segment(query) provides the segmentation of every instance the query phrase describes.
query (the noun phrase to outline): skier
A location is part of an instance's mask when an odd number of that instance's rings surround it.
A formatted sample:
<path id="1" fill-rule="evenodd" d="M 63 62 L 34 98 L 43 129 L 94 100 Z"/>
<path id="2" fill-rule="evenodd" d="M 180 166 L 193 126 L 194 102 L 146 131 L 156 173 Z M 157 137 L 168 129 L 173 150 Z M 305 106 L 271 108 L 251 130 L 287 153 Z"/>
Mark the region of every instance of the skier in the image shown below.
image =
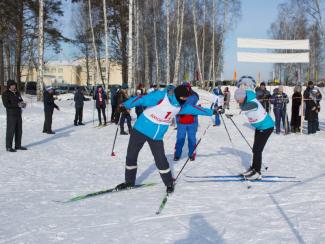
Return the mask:
<path id="1" fill-rule="evenodd" d="M 104 126 L 108 125 L 107 124 L 106 115 L 105 108 L 106 110 L 106 105 L 107 95 L 105 91 L 101 85 L 99 86 L 98 86 L 94 95 L 93 98 L 96 102 L 96 107 L 98 112 L 99 126 L 103 125 L 102 124 L 101 115 L 102 112 L 104 119 Z"/>
<path id="2" fill-rule="evenodd" d="M 82 121 L 83 115 L 83 111 L 84 101 L 86 101 L 89 99 L 85 98 L 85 97 L 83 93 L 82 87 L 78 87 L 76 92 L 74 96 L 75 106 L 75 114 L 74 125 L 76 126 L 81 125 L 85 125 Z"/>
<path id="3" fill-rule="evenodd" d="M 128 84 L 124 83 L 121 88 L 116 95 L 117 97 L 117 109 L 116 122 L 117 124 L 119 120 L 120 130 L 120 134 L 123 135 L 129 135 L 127 134 L 129 133 L 125 132 L 124 127 L 125 119 L 127 122 L 127 124 L 128 128 L 130 134 L 132 130 L 131 120 L 130 111 L 124 107 L 120 105 L 124 103 L 123 102 L 127 101 L 129 97 L 127 91 L 128 93 Z"/>
<path id="4" fill-rule="evenodd" d="M 113 86 L 112 88 L 111 86 L 110 93 L 111 109 L 112 109 L 111 116 L 111 123 L 114 123 L 115 119 L 115 117 L 117 106 L 116 95 L 120 88 L 120 86 Z"/>
<path id="5" fill-rule="evenodd" d="M 292 96 L 292 106 L 291 121 L 290 126 L 291 124 L 291 131 L 294 133 L 300 132 L 301 118 L 300 113 L 301 109 L 300 107 L 301 105 L 301 101 L 302 97 L 301 90 L 302 89 L 300 85 L 296 85 L 298 86 L 295 86 L 293 95 Z"/>
<path id="6" fill-rule="evenodd" d="M 58 106 L 55 104 L 53 94 L 54 94 L 54 90 L 52 87 L 48 87 L 44 92 L 43 97 L 44 107 L 45 119 L 43 129 L 43 133 L 51 134 L 55 134 L 54 130 L 53 132 L 52 129 L 52 120 L 54 109 L 60 110 Z"/>
<path id="7" fill-rule="evenodd" d="M 261 170 L 262 160 L 262 153 L 265 145 L 268 139 L 272 133 L 274 128 L 274 122 L 270 116 L 265 110 L 261 104 L 256 98 L 256 94 L 251 90 L 246 90 L 242 88 L 238 88 L 235 93 L 234 98 L 239 103 L 241 111 L 244 111 L 247 118 L 251 125 L 255 128 L 255 132 L 253 148 L 253 159 L 252 166 L 245 172 L 240 175 L 244 176 L 248 180 L 261 180 L 262 178 Z"/>
<path id="8" fill-rule="evenodd" d="M 178 86 L 172 95 L 167 89 L 161 91 L 159 90 L 142 97 L 133 97 L 121 105 L 127 108 L 125 109 L 130 109 L 135 106 L 142 105 L 148 107 L 140 116 L 136 121 L 132 132 L 130 138 L 127 151 L 126 159 L 125 178 L 125 182 L 120 184 L 116 188 L 117 190 L 134 187 L 135 183 L 137 170 L 137 161 L 138 155 L 145 142 L 148 142 L 150 148 L 155 160 L 155 162 L 166 188 L 167 193 L 172 193 L 174 189 L 172 174 L 167 159 L 165 155 L 163 139 L 164 136 L 167 131 L 173 117 L 177 114 L 187 114 L 211 116 L 213 110 L 191 105 L 182 106 L 190 95 L 188 89 L 184 86 Z"/>
<path id="9" fill-rule="evenodd" d="M 266 86 L 264 82 L 261 82 L 260 86 L 255 89 L 256 95 L 258 100 L 262 105 L 267 112 L 269 113 L 270 107 L 270 99 L 271 95 L 269 91 L 266 88 Z"/>
<path id="10" fill-rule="evenodd" d="M 192 162 L 193 161 L 194 161 L 196 155 L 194 151 L 195 150 L 196 140 L 196 134 L 198 126 L 198 119 L 196 115 L 188 114 L 181 114 L 183 115 L 178 115 L 176 116 L 177 124 L 177 138 L 175 148 L 174 161 L 178 161 L 180 158 L 182 153 L 182 149 L 184 145 L 186 136 L 187 133 L 188 143 L 188 156 Z M 198 94 L 192 90 L 190 84 L 185 82 L 184 86 L 187 87 L 190 96 L 189 96 L 184 104 L 185 107 L 188 103 L 188 105 L 192 105 L 194 106 L 198 103 L 199 98 Z"/>
<path id="11" fill-rule="evenodd" d="M 220 113 L 223 113 L 224 111 L 223 107 L 224 103 L 224 97 L 220 87 L 217 87 L 213 89 L 214 99 L 214 110 L 216 111 L 215 116 L 215 124 L 212 126 L 219 126 L 221 124 L 220 117 Z"/>
<path id="12" fill-rule="evenodd" d="M 288 127 L 288 124 L 286 120 L 286 106 L 289 102 L 288 96 L 283 92 L 283 86 L 279 86 L 278 88 L 274 89 L 274 92 L 271 98 L 271 102 L 274 106 L 273 109 L 275 117 L 276 123 L 276 134 L 280 134 L 281 129 L 281 121 L 282 119 L 283 127 L 286 128 Z"/>
<path id="13" fill-rule="evenodd" d="M 22 108 L 25 108 L 26 106 L 20 94 L 17 90 L 17 83 L 13 80 L 7 80 L 7 90 L 2 94 L 2 98 L 3 104 L 6 109 L 7 117 L 6 140 L 6 150 L 9 152 L 16 152 L 16 150 L 27 150 L 27 148 L 21 146 L 22 132 Z M 14 136 L 15 138 L 15 150 L 12 146 Z"/>

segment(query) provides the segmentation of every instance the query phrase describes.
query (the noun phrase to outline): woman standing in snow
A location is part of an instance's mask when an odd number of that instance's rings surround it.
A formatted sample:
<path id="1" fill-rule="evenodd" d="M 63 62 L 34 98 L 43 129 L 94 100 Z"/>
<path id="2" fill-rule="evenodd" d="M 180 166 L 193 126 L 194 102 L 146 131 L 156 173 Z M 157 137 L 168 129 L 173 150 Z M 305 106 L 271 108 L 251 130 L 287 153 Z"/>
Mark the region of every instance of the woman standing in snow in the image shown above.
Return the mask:
<path id="1" fill-rule="evenodd" d="M 272 133 L 274 128 L 274 122 L 270 116 L 261 104 L 256 98 L 256 94 L 251 90 L 245 90 L 242 88 L 238 88 L 235 93 L 234 98 L 239 104 L 241 110 L 245 112 L 246 117 L 247 117 L 250 124 L 255 128 L 255 132 L 253 148 L 253 159 L 252 166 L 245 172 L 240 175 L 244 176 L 248 180 L 261 180 L 262 178 L 261 172 L 262 160 L 262 153 L 268 139 Z"/>
<path id="2" fill-rule="evenodd" d="M 291 123 L 291 131 L 294 133 L 300 132 L 301 119 L 300 112 L 301 101 L 302 97 L 301 91 L 301 87 L 302 86 L 299 85 L 295 86 L 293 95 L 292 96 L 292 104 Z"/>

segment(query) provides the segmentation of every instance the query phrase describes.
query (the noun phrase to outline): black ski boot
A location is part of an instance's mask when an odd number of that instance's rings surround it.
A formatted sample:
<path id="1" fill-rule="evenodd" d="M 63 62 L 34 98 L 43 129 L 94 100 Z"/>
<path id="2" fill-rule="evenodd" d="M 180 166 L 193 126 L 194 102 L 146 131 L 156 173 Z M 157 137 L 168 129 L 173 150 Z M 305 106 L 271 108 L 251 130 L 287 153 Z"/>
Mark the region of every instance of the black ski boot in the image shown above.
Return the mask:
<path id="1" fill-rule="evenodd" d="M 127 189 L 133 188 L 134 186 L 134 184 L 128 182 L 124 182 L 120 184 L 115 187 L 116 192 L 117 191 Z"/>
<path id="2" fill-rule="evenodd" d="M 179 161 L 180 159 L 180 157 L 176 157 L 175 155 L 174 160 L 175 161 Z"/>
<path id="3" fill-rule="evenodd" d="M 174 184 L 171 185 L 166 187 L 166 193 L 169 194 L 173 193 L 174 191 Z"/>

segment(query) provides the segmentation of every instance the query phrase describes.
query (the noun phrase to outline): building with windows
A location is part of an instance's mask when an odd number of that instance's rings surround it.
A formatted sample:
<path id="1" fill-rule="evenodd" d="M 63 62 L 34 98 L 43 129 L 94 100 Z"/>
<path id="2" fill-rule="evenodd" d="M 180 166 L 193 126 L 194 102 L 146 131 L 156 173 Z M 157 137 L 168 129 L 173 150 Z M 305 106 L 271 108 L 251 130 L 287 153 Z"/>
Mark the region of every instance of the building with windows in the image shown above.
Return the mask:
<path id="1" fill-rule="evenodd" d="M 84 86 L 89 85 L 102 84 L 101 79 L 98 79 L 98 73 L 93 59 L 88 61 L 88 71 L 87 68 L 87 63 L 85 57 L 74 61 L 50 61 L 44 64 L 44 82 L 46 86 L 56 84 L 63 84 L 80 85 Z M 116 84 L 122 85 L 122 69 L 121 65 L 111 61 L 109 69 L 109 85 Z M 34 68 L 26 66 L 23 66 L 22 71 L 22 76 L 21 80 L 24 82 L 37 80 L 37 70 Z M 106 85 L 107 83 L 105 76 L 105 61 L 103 58 L 101 61 L 101 74 Z"/>

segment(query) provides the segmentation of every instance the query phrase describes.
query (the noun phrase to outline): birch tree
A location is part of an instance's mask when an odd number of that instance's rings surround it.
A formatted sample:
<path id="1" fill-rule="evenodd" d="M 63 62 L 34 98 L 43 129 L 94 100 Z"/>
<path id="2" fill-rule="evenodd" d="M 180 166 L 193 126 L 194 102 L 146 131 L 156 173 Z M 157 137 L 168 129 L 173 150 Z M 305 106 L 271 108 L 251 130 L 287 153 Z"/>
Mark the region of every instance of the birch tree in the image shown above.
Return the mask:
<path id="1" fill-rule="evenodd" d="M 194 35 L 195 41 L 196 52 L 197 62 L 197 67 L 199 75 L 199 79 L 202 84 L 202 76 L 201 71 L 200 58 L 199 54 L 198 39 L 196 22 L 195 5 L 195 0 L 192 0 L 192 6 L 193 22 Z"/>
<path id="2" fill-rule="evenodd" d="M 170 18 L 170 0 L 166 0 L 166 48 L 167 52 L 166 59 L 166 79 L 169 84 L 170 81 L 170 55 L 169 36 Z"/>
<path id="3" fill-rule="evenodd" d="M 38 67 L 37 86 L 37 100 L 40 101 L 43 99 L 43 67 L 44 63 L 43 59 L 44 55 L 44 2 L 43 0 L 39 0 L 39 9 L 38 36 Z"/>
<path id="4" fill-rule="evenodd" d="M 133 25 L 133 11 L 132 13 L 133 7 L 133 0 L 129 0 L 129 7 L 128 5 L 129 13 L 129 21 L 128 28 L 129 26 L 128 35 L 128 84 L 131 85 L 133 79 L 132 75 L 133 65 L 133 56 L 132 51 L 133 51 L 132 47 L 132 43 Z"/>
<path id="5" fill-rule="evenodd" d="M 178 0 L 178 8 L 179 10 L 181 5 L 181 8 L 180 13 L 178 10 L 177 23 L 177 38 L 176 55 L 175 62 L 174 79 L 174 84 L 178 84 L 179 82 L 179 73 L 180 57 L 182 45 L 183 33 L 184 17 L 185 1 L 183 0 Z"/>
<path id="6" fill-rule="evenodd" d="M 100 74 L 100 68 L 97 49 L 95 38 L 94 30 L 93 26 L 92 13 L 91 0 L 88 0 L 88 10 L 90 26 L 91 30 L 92 38 L 93 47 L 95 56 L 96 74 L 96 76 L 94 80 L 95 84 L 93 85 L 97 85 L 96 84 L 97 79 L 101 79 L 102 78 Z M 104 82 L 102 80 L 103 84 L 104 86 Z"/>
<path id="7" fill-rule="evenodd" d="M 109 61 L 109 53 L 108 40 L 109 42 L 108 33 L 108 28 L 107 17 L 107 13 L 106 0 L 103 0 L 103 11 L 104 17 L 103 15 L 104 20 L 104 24 L 105 40 L 105 77 L 107 84 L 108 87 L 109 83 L 109 66 L 110 68 Z"/>

